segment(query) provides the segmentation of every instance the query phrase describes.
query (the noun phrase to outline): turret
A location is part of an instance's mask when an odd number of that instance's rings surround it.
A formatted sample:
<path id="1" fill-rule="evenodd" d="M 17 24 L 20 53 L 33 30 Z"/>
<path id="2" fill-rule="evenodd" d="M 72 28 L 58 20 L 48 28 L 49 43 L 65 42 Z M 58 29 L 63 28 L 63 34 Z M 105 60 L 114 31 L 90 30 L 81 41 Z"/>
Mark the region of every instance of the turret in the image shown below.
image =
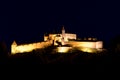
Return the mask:
<path id="1" fill-rule="evenodd" d="M 65 30 L 63 25 L 62 30 L 62 35 L 65 34 Z"/>
<path id="2" fill-rule="evenodd" d="M 11 46 L 11 54 L 14 54 L 16 50 L 17 44 L 14 40 Z"/>
<path id="3" fill-rule="evenodd" d="M 63 25 L 62 30 L 62 45 L 64 45 L 65 37 L 65 30 Z"/>

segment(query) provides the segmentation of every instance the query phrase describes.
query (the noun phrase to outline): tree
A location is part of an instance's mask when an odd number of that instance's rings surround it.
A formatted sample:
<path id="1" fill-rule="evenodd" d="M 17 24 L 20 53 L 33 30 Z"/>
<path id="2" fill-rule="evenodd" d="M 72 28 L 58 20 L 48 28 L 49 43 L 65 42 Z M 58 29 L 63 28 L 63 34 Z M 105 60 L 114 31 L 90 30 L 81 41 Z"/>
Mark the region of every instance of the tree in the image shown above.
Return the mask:
<path id="1" fill-rule="evenodd" d="M 0 41 L 0 57 L 4 57 L 8 55 L 6 43 L 2 41 L 1 43 Z"/>
<path id="2" fill-rule="evenodd" d="M 110 48 L 108 48 L 110 52 L 118 52 L 116 53 L 120 52 L 120 35 L 115 36 L 110 42 L 109 47 Z"/>

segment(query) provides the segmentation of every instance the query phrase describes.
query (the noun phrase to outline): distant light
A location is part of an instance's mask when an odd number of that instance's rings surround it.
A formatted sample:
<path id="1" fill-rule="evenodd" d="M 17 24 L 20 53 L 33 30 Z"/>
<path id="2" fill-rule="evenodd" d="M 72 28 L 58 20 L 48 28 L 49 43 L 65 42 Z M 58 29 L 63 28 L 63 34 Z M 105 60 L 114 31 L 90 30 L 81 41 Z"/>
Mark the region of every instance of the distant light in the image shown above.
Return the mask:
<path id="1" fill-rule="evenodd" d="M 87 52 L 92 53 L 93 52 L 92 49 L 88 48 L 87 48 L 80 49 L 84 52 Z"/>
<path id="2" fill-rule="evenodd" d="M 88 40 L 92 40 L 92 38 L 88 38 Z"/>
<path id="3" fill-rule="evenodd" d="M 62 53 L 66 53 L 73 47 L 57 47 L 57 52 Z"/>
<path id="4" fill-rule="evenodd" d="M 96 50 L 92 48 L 80 47 L 79 50 L 85 52 L 92 53 L 96 52 Z"/>
<path id="5" fill-rule="evenodd" d="M 97 38 L 93 38 L 94 41 L 98 39 Z"/>

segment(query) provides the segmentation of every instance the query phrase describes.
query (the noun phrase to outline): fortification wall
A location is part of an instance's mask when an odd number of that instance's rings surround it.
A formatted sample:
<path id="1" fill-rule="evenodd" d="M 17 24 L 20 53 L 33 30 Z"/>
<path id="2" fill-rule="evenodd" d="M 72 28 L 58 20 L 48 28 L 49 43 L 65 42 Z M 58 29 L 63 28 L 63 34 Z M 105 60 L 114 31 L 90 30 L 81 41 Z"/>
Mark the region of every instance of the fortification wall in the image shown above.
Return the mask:
<path id="1" fill-rule="evenodd" d="M 65 42 L 65 44 L 68 44 L 72 46 L 73 47 L 80 47 L 93 48 L 100 49 L 98 48 L 103 48 L 103 44 L 102 41 L 93 42 L 87 41 L 89 42 L 82 42 L 72 41 L 68 41 L 70 42 Z"/>
<path id="2" fill-rule="evenodd" d="M 28 44 L 23 45 L 19 45 L 15 44 L 17 45 L 13 44 L 11 46 L 11 54 L 21 53 L 26 52 L 30 52 L 36 49 L 39 49 L 44 48 L 51 45 L 52 43 L 52 41 L 48 41 L 46 42 L 41 42 Z"/>

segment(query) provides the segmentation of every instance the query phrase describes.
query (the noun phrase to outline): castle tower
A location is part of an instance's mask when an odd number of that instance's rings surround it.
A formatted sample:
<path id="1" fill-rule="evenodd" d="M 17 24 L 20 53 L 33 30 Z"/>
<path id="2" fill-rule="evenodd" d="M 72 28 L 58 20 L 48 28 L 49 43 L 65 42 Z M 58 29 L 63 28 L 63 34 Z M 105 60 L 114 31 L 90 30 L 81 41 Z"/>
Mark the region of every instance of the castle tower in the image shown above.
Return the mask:
<path id="1" fill-rule="evenodd" d="M 16 51 L 17 44 L 14 40 L 11 46 L 11 52 L 13 55 Z"/>
<path id="2" fill-rule="evenodd" d="M 62 34 L 65 34 L 65 30 L 63 25 L 62 30 Z"/>
<path id="3" fill-rule="evenodd" d="M 65 37 L 65 30 L 63 25 L 62 30 L 62 45 L 64 45 Z"/>
<path id="4" fill-rule="evenodd" d="M 65 30 L 63 25 L 62 30 L 62 37 L 64 40 L 65 36 Z"/>

